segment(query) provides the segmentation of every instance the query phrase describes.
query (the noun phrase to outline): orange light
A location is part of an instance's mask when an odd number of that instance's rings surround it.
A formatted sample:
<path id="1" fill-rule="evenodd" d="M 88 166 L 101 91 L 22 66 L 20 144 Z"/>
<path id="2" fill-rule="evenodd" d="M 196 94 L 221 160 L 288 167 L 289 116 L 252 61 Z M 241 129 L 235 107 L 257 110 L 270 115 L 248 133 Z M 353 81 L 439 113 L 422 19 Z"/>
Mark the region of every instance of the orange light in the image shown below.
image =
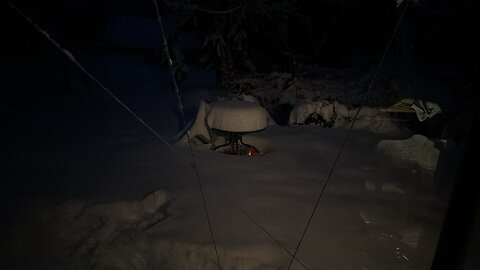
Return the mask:
<path id="1" fill-rule="evenodd" d="M 252 149 L 248 149 L 247 151 L 247 155 L 249 156 L 253 156 L 254 152 Z"/>

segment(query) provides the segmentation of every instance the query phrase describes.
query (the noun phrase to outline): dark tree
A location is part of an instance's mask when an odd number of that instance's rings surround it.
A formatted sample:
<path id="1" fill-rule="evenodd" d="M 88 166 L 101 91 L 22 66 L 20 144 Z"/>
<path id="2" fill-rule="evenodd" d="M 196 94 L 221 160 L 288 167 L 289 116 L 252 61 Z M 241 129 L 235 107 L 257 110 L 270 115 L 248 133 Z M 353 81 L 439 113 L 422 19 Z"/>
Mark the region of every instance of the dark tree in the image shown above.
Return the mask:
<path id="1" fill-rule="evenodd" d="M 280 58 L 282 50 L 287 46 L 289 23 L 290 18 L 301 16 L 296 12 L 295 1 L 289 0 L 274 1 L 270 0 L 259 0 L 255 1 L 241 0 L 217 0 L 199 1 L 193 0 L 175 1 L 163 0 L 163 3 L 175 12 L 177 32 L 194 36 L 201 44 L 200 62 L 216 69 L 219 73 L 221 81 L 230 77 L 235 73 L 253 72 L 272 64 Z"/>

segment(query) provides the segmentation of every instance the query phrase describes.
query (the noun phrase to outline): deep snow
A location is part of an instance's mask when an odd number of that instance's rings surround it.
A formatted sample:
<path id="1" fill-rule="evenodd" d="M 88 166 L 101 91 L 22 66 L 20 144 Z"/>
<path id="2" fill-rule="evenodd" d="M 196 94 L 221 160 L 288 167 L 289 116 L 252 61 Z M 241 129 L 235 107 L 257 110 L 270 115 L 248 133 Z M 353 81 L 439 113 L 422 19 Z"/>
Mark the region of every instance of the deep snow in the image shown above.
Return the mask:
<path id="1" fill-rule="evenodd" d="M 90 83 L 73 83 L 84 88 L 77 91 L 63 91 L 64 85 L 45 84 L 49 76 L 62 76 L 63 67 L 51 74 L 49 69 L 42 71 L 43 60 L 38 58 L 38 63 L 17 63 L 12 70 L 4 69 L 10 84 L 20 89 L 19 98 L 6 96 L 11 102 L 6 109 L 7 114 L 1 170 L 1 209 L 5 214 L 1 224 L 1 264 L 14 269 L 215 269 L 215 259 L 200 197 L 191 166 L 182 160 L 190 154 L 183 148 L 184 157 L 179 157 L 145 130 L 109 98 L 98 93 Z M 372 132 L 371 128 L 384 130 L 393 122 L 367 118 L 358 120 L 328 185 L 298 254 L 298 259 L 304 266 L 294 261 L 295 269 L 428 269 L 434 253 L 459 155 L 456 151 L 439 153 L 439 169 L 434 174 L 432 166 L 426 166 L 427 174 L 413 160 L 400 167 L 395 155 L 379 156 L 377 144 L 384 139 L 407 140 L 411 134 L 401 134 L 402 129 L 393 129 L 393 133 Z M 223 269 L 284 269 L 295 247 L 345 135 L 345 127 L 324 128 L 317 126 L 268 126 L 265 130 L 245 138 L 247 142 L 257 146 L 262 154 L 251 157 L 228 155 L 210 150 L 209 145 L 195 144 L 194 148 L 219 250 Z M 92 66 L 93 72 L 165 137 L 170 139 L 180 128 L 174 95 L 167 86 L 168 77 L 158 68 L 150 67 L 131 74 L 132 66 L 145 66 L 144 58 L 129 54 L 122 59 L 107 54 L 102 65 Z M 212 101 L 202 85 L 189 85 L 189 95 L 182 96 L 190 120 L 201 99 Z M 156 201 L 164 203 L 151 208 L 147 195 L 155 191 L 168 194 Z M 24 82 L 11 74 L 23 68 L 36 79 L 32 82 Z M 27 91 L 33 84 L 50 92 L 30 96 L 37 88 Z M 330 96 L 337 89 L 324 89 Z M 320 79 L 321 85 L 329 85 L 327 81 Z M 60 100 L 49 100 L 51 94 Z M 79 95 L 68 97 L 67 92 Z"/>
<path id="2" fill-rule="evenodd" d="M 215 269 L 215 259 L 206 222 L 192 168 L 177 158 L 159 141 L 148 140 L 114 145 L 114 154 L 102 155 L 103 148 L 70 146 L 70 151 L 83 151 L 100 174 L 92 178 L 92 168 L 87 172 L 77 165 L 78 170 L 62 176 L 62 181 L 70 180 L 66 186 L 80 198 L 58 201 L 51 198 L 24 199 L 14 198 L 7 201 L 10 211 L 9 222 L 2 226 L 2 254 L 7 255 L 4 262 L 16 269 L 87 269 Z M 210 150 L 208 145 L 196 145 L 195 149 L 201 178 L 206 190 L 206 195 L 223 269 L 284 269 L 290 257 L 288 253 L 294 249 L 342 141 L 345 129 L 328 129 L 312 126 L 270 126 L 265 130 L 246 138 L 246 142 L 257 145 L 262 154 L 251 157 L 230 155 Z M 328 185 L 297 256 L 307 269 L 428 269 L 433 256 L 443 220 L 448 196 L 433 178 L 433 174 L 423 174 L 409 168 L 392 168 L 388 160 L 375 156 L 376 145 L 384 136 L 354 129 Z M 67 154 L 60 145 L 56 151 L 51 148 L 37 149 L 34 155 L 28 155 L 46 172 L 51 170 L 47 156 L 52 155 Z M 161 195 L 158 200 L 167 203 L 153 207 L 140 198 L 154 190 L 165 190 L 168 196 Z M 295 261 L 293 269 L 305 269 Z M 93 190 L 96 194 L 95 198 L 85 198 L 86 194 L 92 195 Z M 261 228 L 251 221 L 245 214 L 251 217 Z M 266 235 L 262 229 L 267 231 L 275 240 Z M 396 139 L 407 139 L 404 134 Z"/>

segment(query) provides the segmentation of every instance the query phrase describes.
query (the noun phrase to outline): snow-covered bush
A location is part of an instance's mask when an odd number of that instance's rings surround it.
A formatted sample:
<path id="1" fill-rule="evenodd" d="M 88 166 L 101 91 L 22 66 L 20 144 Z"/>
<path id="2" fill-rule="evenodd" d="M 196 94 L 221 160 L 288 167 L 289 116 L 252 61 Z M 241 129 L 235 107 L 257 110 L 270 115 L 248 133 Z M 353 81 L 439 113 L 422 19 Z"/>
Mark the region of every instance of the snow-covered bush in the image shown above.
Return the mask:
<path id="1" fill-rule="evenodd" d="M 277 106 L 283 104 L 289 104 L 293 106 L 299 101 L 304 100 L 316 101 L 321 100 L 338 101 L 345 104 L 360 104 L 370 83 L 373 74 L 373 70 L 363 70 L 352 68 L 347 69 L 333 68 L 323 68 L 315 66 L 303 66 L 301 72 L 294 76 L 290 73 L 281 72 L 261 73 L 255 73 L 248 75 L 239 75 L 224 84 L 225 89 L 220 90 L 226 95 L 236 96 L 243 93 L 252 95 L 256 97 L 262 106 L 268 110 L 272 110 Z M 378 76 L 375 83 L 372 87 L 369 94 L 368 99 L 364 105 L 373 106 L 392 104 L 398 100 L 400 89 L 399 82 L 397 78 L 386 76 Z"/>

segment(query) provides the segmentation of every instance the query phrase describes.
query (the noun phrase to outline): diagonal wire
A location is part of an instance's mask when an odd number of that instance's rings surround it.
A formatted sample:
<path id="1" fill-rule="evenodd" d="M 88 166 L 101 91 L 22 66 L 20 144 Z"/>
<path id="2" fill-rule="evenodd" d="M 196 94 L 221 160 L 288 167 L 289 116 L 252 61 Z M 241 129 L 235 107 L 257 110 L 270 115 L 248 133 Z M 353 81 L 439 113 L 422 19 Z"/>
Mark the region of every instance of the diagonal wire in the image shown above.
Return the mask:
<path id="1" fill-rule="evenodd" d="M 22 17 L 29 23 L 41 34 L 62 53 L 70 60 L 85 74 L 104 90 L 108 94 L 137 120 L 148 130 L 152 133 L 166 145 L 167 145 L 169 149 L 190 165 L 193 166 L 190 161 L 157 132 L 140 117 L 112 92 L 99 81 L 80 64 L 76 59 L 71 52 L 64 48 L 56 41 L 51 37 L 49 33 L 44 30 L 29 17 L 8 0 L 7 2 L 10 7 Z"/>
<path id="2" fill-rule="evenodd" d="M 343 140 L 334 162 L 330 170 L 326 180 L 323 185 L 312 212 L 299 240 L 295 250 L 291 258 L 287 267 L 287 270 L 289 270 L 296 256 L 306 234 L 317 209 L 320 201 L 335 169 L 344 148 L 348 139 L 350 133 L 358 117 L 359 113 L 361 109 L 365 103 L 370 93 L 372 87 L 378 75 L 379 71 L 382 66 L 388 51 L 392 43 L 400 25 L 409 6 L 411 0 L 408 0 L 404 8 L 393 32 L 389 40 L 381 58 L 371 81 L 359 107 L 356 112 L 355 116 L 350 127 L 346 132 Z"/>
<path id="3" fill-rule="evenodd" d="M 308 267 L 299 260 L 298 258 L 294 257 L 292 252 L 291 252 L 285 247 L 270 233 L 262 226 L 256 221 L 242 208 L 230 197 L 224 192 L 224 191 L 220 190 L 218 191 L 239 210 L 246 218 L 250 220 L 253 224 L 273 241 L 282 249 L 291 256 L 306 270 L 308 270 Z"/>
<path id="4" fill-rule="evenodd" d="M 203 187 L 198 168 L 195 154 L 192 146 L 190 132 L 188 127 L 186 133 L 188 143 L 188 147 L 190 151 L 198 187 L 201 195 L 202 203 L 207 221 L 209 228 L 210 234 L 218 265 L 219 269 L 222 269 L 218 250 L 213 229 L 212 222 L 210 217 L 206 200 Z M 180 92 L 175 76 L 175 71 L 173 66 L 173 62 L 170 55 L 168 44 L 165 31 L 159 9 L 158 4 L 156 0 L 152 0 L 155 10 L 155 14 L 162 32 L 162 39 L 165 53 L 169 67 L 172 79 L 173 87 L 176 93 L 178 104 L 179 109 L 182 119 L 184 125 L 186 128 L 186 119 L 183 104 L 181 98 Z"/>

